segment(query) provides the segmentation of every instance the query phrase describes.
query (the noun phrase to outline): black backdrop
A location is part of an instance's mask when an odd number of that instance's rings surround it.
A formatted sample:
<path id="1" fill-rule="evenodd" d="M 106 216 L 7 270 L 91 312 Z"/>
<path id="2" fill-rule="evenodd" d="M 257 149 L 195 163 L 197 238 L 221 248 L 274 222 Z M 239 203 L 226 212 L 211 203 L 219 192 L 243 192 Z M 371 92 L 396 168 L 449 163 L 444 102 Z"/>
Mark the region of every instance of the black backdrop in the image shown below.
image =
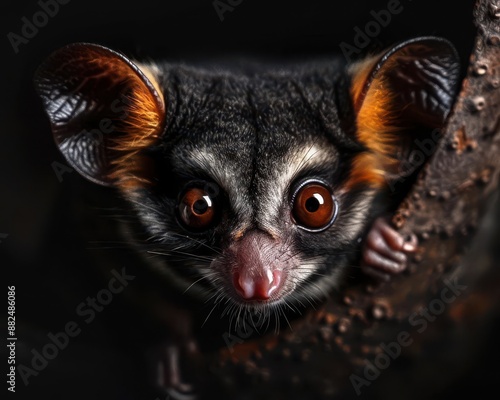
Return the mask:
<path id="1" fill-rule="evenodd" d="M 278 59 L 332 55 L 340 52 L 340 42 L 353 44 L 356 26 L 362 29 L 374 18 L 371 12 L 386 9 L 389 1 L 275 1 L 225 0 L 218 3 L 237 4 L 220 18 L 211 0 L 113 2 L 68 0 L 27 43 L 19 44 L 17 54 L 11 44 L 12 34 L 20 34 L 26 17 L 30 21 L 42 8 L 36 0 L 25 1 L 3 1 L 1 15 L 1 55 L 0 206 L 0 261 L 7 284 L 17 286 L 18 332 L 24 332 L 26 341 L 37 343 L 37 332 L 61 329 L 61 324 L 75 308 L 74 299 L 84 299 L 92 284 L 86 272 L 89 247 L 79 232 L 79 220 L 85 217 L 85 196 L 90 189 L 105 197 L 106 189 L 97 189 L 73 173 L 67 173 L 61 183 L 53 169 L 53 161 L 64 162 L 52 141 L 48 123 L 33 89 L 32 80 L 35 69 L 50 52 L 68 43 L 81 41 L 98 43 L 123 52 L 131 57 L 190 61 L 239 57 L 243 55 Z M 18 396 L 40 394 L 42 398 L 134 398 L 135 388 L 139 386 L 134 363 L 123 354 L 108 349 L 79 347 L 78 341 L 29 384 L 28 392 L 18 377 Z M 403 12 L 392 16 L 391 22 L 374 37 L 364 51 L 375 51 L 400 40 L 421 35 L 445 36 L 455 44 L 466 67 L 473 40 L 472 1 L 400 0 Z M 99 337 L 113 334 L 95 328 L 83 336 Z M 28 355 L 30 348 L 19 347 L 17 356 Z"/>

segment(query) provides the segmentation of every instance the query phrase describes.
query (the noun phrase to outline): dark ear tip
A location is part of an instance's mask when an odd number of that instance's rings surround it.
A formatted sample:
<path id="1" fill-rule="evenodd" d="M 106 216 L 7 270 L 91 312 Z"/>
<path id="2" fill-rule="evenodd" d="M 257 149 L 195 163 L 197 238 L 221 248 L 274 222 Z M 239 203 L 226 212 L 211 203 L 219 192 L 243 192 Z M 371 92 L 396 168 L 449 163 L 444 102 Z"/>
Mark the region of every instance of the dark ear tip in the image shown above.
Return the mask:
<path id="1" fill-rule="evenodd" d="M 113 53 L 122 58 L 124 58 L 124 56 L 104 46 L 92 43 L 82 42 L 77 42 L 68 44 L 55 50 L 47 56 L 37 68 L 35 71 L 33 79 L 35 86 L 38 92 L 40 84 L 42 84 L 48 74 L 53 74 L 55 69 L 61 63 L 75 55 L 84 52 L 92 51 L 98 53 L 106 54 Z"/>
<path id="2" fill-rule="evenodd" d="M 434 36 L 422 36 L 420 37 L 412 38 L 401 42 L 391 48 L 386 54 L 390 55 L 396 52 L 405 47 L 416 44 L 428 44 L 429 48 L 433 48 L 443 50 L 450 53 L 454 57 L 458 59 L 458 54 L 453 44 L 449 40 L 442 37 Z"/>
<path id="3" fill-rule="evenodd" d="M 427 48 L 427 56 L 431 54 L 449 58 L 449 64 L 452 69 L 449 72 L 458 77 L 460 66 L 460 61 L 458 53 L 454 45 L 448 40 L 442 37 L 430 36 L 422 36 L 403 41 L 389 49 L 380 59 L 372 72 L 371 76 L 375 75 L 388 59 L 396 53 L 406 48 L 414 47 L 416 48 L 418 44 L 420 48 Z"/>
<path id="4" fill-rule="evenodd" d="M 46 71 L 49 66 L 53 64 L 54 61 L 58 59 L 62 56 L 67 54 L 73 50 L 79 50 L 83 48 L 102 47 L 96 44 L 81 42 L 71 43 L 57 49 L 50 53 L 42 62 L 35 71 L 34 78 L 35 84 L 38 77 Z"/>
<path id="5" fill-rule="evenodd" d="M 96 44 L 81 42 L 69 44 L 57 49 L 48 55 L 37 68 L 33 76 L 33 82 L 35 90 L 41 99 L 45 110 L 50 120 L 52 121 L 54 116 L 51 112 L 50 104 L 51 100 L 50 96 L 54 88 L 54 84 L 61 84 L 63 79 L 59 73 L 64 62 L 70 59 L 75 55 L 83 51 L 96 50 L 113 51 Z"/>
<path id="6" fill-rule="evenodd" d="M 459 86 L 460 68 L 459 56 L 453 44 L 446 39 L 438 37 L 426 36 L 405 41 L 392 48 L 382 56 L 375 69 L 375 75 L 382 68 L 388 59 L 396 60 L 397 66 L 388 69 L 386 75 L 390 80 L 393 90 L 398 96 L 402 104 L 408 104 L 404 112 L 410 120 L 419 121 L 422 125 L 430 127 L 439 127 L 444 124 L 454 103 Z"/>
<path id="7" fill-rule="evenodd" d="M 70 60 L 79 58 L 84 54 L 91 54 L 95 57 L 104 57 L 122 61 L 133 71 L 148 88 L 152 93 L 156 100 L 157 106 L 161 112 L 165 112 L 164 105 L 160 94 L 141 69 L 132 61 L 128 57 L 121 53 L 101 45 L 87 42 L 78 42 L 68 44 L 52 52 L 40 65 L 36 70 L 33 77 L 33 82 L 37 93 L 42 99 L 45 109 L 48 110 L 48 95 L 52 88 L 49 83 L 59 82 L 65 71 L 61 67 Z M 60 75 L 61 69 L 63 73 Z"/>

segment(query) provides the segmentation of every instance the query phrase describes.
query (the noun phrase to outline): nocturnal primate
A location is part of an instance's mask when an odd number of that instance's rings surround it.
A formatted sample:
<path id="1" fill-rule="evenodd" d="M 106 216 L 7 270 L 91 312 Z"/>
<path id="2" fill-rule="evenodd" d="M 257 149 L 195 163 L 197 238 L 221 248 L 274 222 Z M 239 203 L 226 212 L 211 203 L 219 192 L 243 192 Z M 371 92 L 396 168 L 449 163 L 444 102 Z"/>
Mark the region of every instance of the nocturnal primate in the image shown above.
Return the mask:
<path id="1" fill-rule="evenodd" d="M 55 141 L 68 163 L 88 180 L 111 187 L 128 202 L 136 221 L 126 234 L 145 241 L 164 256 L 156 258 L 150 269 L 164 279 L 165 291 L 215 303 L 234 310 L 253 309 L 270 316 L 305 304 L 342 285 L 345 275 L 361 264 L 363 271 L 380 280 L 405 270 L 407 255 L 417 249 L 416 238 L 403 238 L 382 215 L 395 208 L 394 191 L 401 176 L 408 177 L 420 167 L 411 161 L 416 139 L 428 137 L 443 125 L 452 105 L 458 82 L 459 69 L 457 53 L 448 41 L 432 37 L 414 39 L 348 66 L 340 59 L 288 65 L 192 66 L 180 64 L 134 62 L 116 52 L 94 44 L 72 44 L 53 53 L 38 69 L 34 82 L 50 120 Z M 177 371 L 164 379 L 165 386 L 181 385 Z"/>

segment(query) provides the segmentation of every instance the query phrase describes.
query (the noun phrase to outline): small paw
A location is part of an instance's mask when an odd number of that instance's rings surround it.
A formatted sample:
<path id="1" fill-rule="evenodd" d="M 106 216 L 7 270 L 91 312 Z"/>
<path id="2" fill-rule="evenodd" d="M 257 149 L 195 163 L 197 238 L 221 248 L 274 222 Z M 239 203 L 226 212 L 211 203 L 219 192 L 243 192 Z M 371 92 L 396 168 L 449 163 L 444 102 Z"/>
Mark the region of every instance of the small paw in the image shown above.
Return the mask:
<path id="1" fill-rule="evenodd" d="M 392 275 L 398 274 L 406 270 L 409 253 L 414 253 L 417 249 L 418 242 L 415 235 L 405 238 L 391 226 L 388 218 L 382 217 L 378 217 L 375 221 L 372 227 L 365 238 L 362 250 L 362 258 L 361 267 L 363 272 L 377 280 L 388 281 Z"/>

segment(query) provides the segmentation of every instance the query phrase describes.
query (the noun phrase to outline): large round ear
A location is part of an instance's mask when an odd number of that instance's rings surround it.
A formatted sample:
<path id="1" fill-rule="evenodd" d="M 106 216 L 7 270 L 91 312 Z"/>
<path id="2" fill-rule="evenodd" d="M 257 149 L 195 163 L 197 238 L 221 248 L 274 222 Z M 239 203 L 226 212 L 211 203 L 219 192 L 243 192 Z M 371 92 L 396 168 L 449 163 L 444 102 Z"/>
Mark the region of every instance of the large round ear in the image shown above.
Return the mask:
<path id="1" fill-rule="evenodd" d="M 145 161 L 141 154 L 144 150 L 157 142 L 164 129 L 165 117 L 165 104 L 153 70 L 145 66 L 138 66 L 119 53 L 98 45 L 82 43 L 77 43 L 65 47 L 55 52 L 46 59 L 36 72 L 34 82 L 50 121 L 55 142 L 70 165 L 85 177 L 94 182 L 105 185 L 131 186 L 146 179 L 141 174 Z"/>
<path id="2" fill-rule="evenodd" d="M 430 132 L 443 126 L 454 102 L 458 87 L 460 68 L 458 55 L 452 44 L 444 39 L 433 37 L 421 37 L 404 42 L 379 55 L 367 59 L 352 66 L 349 71 L 351 76 L 351 96 L 356 116 L 356 137 L 370 152 L 363 155 L 357 160 L 359 176 L 351 181 L 368 180 L 376 186 L 387 181 L 387 174 L 397 174 L 400 167 L 402 153 L 408 154 L 408 151 L 402 151 L 402 147 L 409 148 L 418 137 L 409 137 L 409 133 L 426 131 Z M 373 172 L 367 174 L 368 169 Z"/>

